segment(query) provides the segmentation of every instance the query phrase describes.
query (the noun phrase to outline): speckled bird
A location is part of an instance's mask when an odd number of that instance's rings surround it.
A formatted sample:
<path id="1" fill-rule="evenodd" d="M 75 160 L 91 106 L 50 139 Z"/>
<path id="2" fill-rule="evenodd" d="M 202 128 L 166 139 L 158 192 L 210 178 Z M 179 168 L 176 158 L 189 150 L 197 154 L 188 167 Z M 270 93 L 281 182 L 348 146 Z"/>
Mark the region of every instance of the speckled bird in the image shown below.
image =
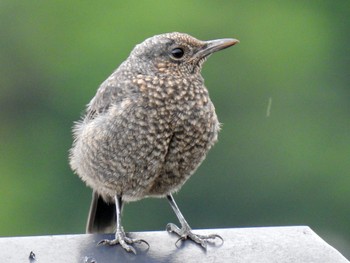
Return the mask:
<path id="1" fill-rule="evenodd" d="M 85 114 L 81 121 L 77 122 L 73 129 L 74 142 L 70 152 L 70 165 L 74 172 L 94 191 L 87 226 L 87 233 L 104 233 L 115 231 L 115 240 L 101 240 L 100 244 L 116 245 L 120 244 L 126 251 L 136 253 L 133 243 L 147 242 L 141 239 L 131 239 L 125 234 L 121 222 L 121 211 L 124 203 L 138 200 L 148 197 L 166 197 L 181 223 L 180 228 L 171 223 L 167 225 L 167 231 L 178 234 L 181 240 L 190 239 L 204 247 L 208 239 L 221 238 L 215 234 L 204 236 L 194 234 L 177 206 L 172 195 L 188 180 L 204 159 L 207 153 L 217 140 L 220 125 L 213 104 L 210 99 L 201 74 L 202 65 L 210 54 L 238 43 L 237 39 L 222 39 L 207 41 L 201 41 L 187 34 L 174 32 L 153 36 L 135 47 L 127 59 L 101 84 L 96 94 L 87 106 Z"/>

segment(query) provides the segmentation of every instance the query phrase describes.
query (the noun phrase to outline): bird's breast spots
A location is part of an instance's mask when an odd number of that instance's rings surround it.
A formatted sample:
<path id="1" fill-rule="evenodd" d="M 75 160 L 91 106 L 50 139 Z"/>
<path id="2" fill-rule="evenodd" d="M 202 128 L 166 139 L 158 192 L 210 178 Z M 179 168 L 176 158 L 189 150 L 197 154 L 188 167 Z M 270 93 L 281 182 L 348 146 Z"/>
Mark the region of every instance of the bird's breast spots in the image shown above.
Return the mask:
<path id="1" fill-rule="evenodd" d="M 145 80 L 141 78 L 136 78 L 135 80 L 134 78 L 132 82 L 137 85 L 141 92 L 145 92 L 147 89 L 147 84 Z M 140 76 L 139 74 L 138 76 Z"/>
<path id="2" fill-rule="evenodd" d="M 154 77 L 150 82 L 153 84 L 151 85 L 160 85 L 160 83 L 158 82 L 160 82 L 158 77 Z"/>
<path id="3" fill-rule="evenodd" d="M 164 72 L 165 71 L 167 66 L 166 63 L 161 63 L 163 62 L 156 64 L 156 68 L 157 68 L 159 72 Z"/>
<path id="4" fill-rule="evenodd" d="M 169 87 L 173 87 L 174 86 L 174 82 L 172 80 L 168 80 L 166 83 L 166 86 Z"/>
<path id="5" fill-rule="evenodd" d="M 174 92 L 175 91 L 174 88 L 170 87 L 166 89 L 166 93 L 169 95 L 172 95 Z"/>
<path id="6" fill-rule="evenodd" d="M 155 66 L 156 71 L 158 71 L 157 73 L 161 74 L 162 75 L 169 76 L 173 76 L 177 74 L 181 73 L 178 68 L 176 64 L 170 63 L 158 62 Z"/>

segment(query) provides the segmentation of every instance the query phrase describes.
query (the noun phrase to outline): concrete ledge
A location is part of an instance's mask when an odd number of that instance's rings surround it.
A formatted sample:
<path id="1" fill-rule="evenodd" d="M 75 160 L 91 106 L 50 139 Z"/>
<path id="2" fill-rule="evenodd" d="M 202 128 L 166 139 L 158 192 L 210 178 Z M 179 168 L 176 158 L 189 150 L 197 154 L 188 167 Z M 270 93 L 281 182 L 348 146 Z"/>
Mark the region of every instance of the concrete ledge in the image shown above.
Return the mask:
<path id="1" fill-rule="evenodd" d="M 12 237 L 0 238 L 0 256 L 1 262 L 43 262 L 47 263 L 56 262 L 74 262 L 95 263 L 132 261 L 137 262 L 219 262 L 252 263 L 329 263 L 346 263 L 350 262 L 336 250 L 325 242 L 307 226 L 299 226 L 295 227 L 274 227 L 252 228 L 199 230 L 194 232 L 203 234 L 216 233 L 222 236 L 225 241 L 222 245 L 220 240 L 208 246 L 207 251 L 190 241 L 180 242 L 175 246 L 177 237 L 164 231 L 130 233 L 129 237 L 146 239 L 150 246 L 149 251 L 144 244 L 136 245 L 137 255 L 127 253 L 119 247 L 96 246 L 98 241 L 105 238 L 112 238 L 114 235 L 67 235 L 24 237 Z"/>

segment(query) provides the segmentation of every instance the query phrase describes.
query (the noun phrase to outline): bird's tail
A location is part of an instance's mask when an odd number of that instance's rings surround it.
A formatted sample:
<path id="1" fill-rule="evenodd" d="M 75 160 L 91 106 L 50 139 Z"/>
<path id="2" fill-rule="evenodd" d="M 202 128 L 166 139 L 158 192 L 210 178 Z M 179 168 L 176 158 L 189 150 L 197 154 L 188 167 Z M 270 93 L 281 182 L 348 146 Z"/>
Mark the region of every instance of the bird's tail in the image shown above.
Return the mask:
<path id="1" fill-rule="evenodd" d="M 86 227 L 86 233 L 111 233 L 115 232 L 116 224 L 116 209 L 114 203 L 109 203 L 105 202 L 101 196 L 97 192 L 93 191 L 91 204 Z"/>

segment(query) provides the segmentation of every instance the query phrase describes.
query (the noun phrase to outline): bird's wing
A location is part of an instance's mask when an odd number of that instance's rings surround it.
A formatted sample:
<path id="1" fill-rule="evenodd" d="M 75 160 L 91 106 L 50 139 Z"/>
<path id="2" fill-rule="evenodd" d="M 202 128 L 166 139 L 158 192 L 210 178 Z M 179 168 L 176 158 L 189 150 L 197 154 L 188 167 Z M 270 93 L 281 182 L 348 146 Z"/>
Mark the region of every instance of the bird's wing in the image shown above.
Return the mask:
<path id="1" fill-rule="evenodd" d="M 132 81 L 128 80 L 121 80 L 117 78 L 114 73 L 107 79 L 102 83 L 97 91 L 96 95 L 94 97 L 87 106 L 86 113 L 86 118 L 93 119 L 98 115 L 105 112 L 109 109 L 112 104 L 117 104 L 124 100 L 131 89 L 133 88 Z"/>

